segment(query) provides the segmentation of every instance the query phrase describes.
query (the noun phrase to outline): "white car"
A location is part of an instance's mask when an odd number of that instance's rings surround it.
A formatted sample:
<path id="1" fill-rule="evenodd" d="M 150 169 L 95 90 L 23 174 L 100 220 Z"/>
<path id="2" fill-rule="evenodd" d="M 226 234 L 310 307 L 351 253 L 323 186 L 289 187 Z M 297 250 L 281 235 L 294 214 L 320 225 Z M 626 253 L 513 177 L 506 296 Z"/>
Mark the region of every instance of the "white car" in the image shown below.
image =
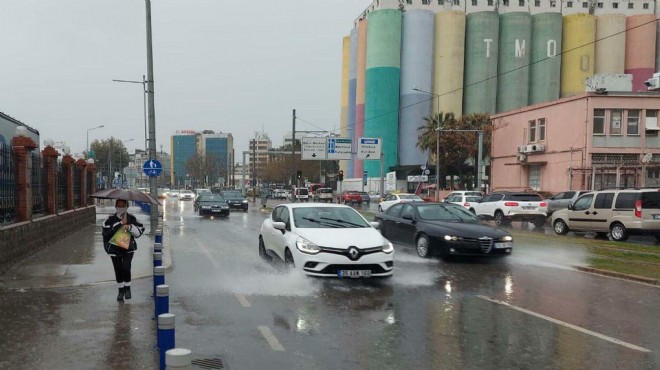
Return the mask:
<path id="1" fill-rule="evenodd" d="M 192 191 L 188 190 L 182 190 L 179 194 L 179 199 L 182 200 L 194 200 L 195 196 L 195 195 Z"/>
<path id="2" fill-rule="evenodd" d="M 401 193 L 397 194 L 390 194 L 385 197 L 380 203 L 378 209 L 381 213 L 385 211 L 394 204 L 408 202 L 423 202 L 423 199 L 418 196 L 414 194 L 406 193 Z"/>
<path id="3" fill-rule="evenodd" d="M 276 207 L 262 225 L 259 237 L 259 255 L 268 262 L 278 258 L 287 265 L 301 270 L 308 275 L 316 276 L 349 278 L 372 277 L 387 277 L 393 275 L 393 262 L 394 252 L 393 245 L 376 230 L 378 223 L 371 223 L 349 206 L 336 204 L 298 204 L 283 204 Z"/>
<path id="4" fill-rule="evenodd" d="M 452 193 L 447 196 L 443 202 L 456 204 L 461 205 L 467 209 L 471 209 L 472 203 L 477 203 L 483 197 L 480 195 L 468 195 L 456 193 L 456 194 Z"/>

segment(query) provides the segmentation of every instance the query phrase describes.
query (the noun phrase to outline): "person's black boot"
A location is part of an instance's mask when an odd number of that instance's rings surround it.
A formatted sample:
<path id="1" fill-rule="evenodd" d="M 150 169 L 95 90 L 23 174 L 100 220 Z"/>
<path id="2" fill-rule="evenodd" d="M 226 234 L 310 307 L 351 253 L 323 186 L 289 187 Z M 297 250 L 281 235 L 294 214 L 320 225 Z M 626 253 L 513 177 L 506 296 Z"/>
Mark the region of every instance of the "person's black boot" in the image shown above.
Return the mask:
<path id="1" fill-rule="evenodd" d="M 117 301 L 122 301 L 124 300 L 125 288 L 123 287 L 119 288 L 118 289 Z"/>
<path id="2" fill-rule="evenodd" d="M 130 286 L 125 286 L 124 289 L 124 296 L 127 300 L 132 298 L 131 293 Z"/>

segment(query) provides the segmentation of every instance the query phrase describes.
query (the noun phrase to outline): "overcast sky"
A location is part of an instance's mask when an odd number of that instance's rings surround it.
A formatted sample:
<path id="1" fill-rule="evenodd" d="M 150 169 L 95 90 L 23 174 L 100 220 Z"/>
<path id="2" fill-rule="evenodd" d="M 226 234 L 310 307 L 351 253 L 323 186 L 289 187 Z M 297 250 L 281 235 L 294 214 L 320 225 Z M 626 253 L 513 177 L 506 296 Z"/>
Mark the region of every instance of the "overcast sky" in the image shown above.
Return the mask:
<path id="1" fill-rule="evenodd" d="M 325 129 L 339 129 L 342 37 L 349 34 L 354 19 L 371 2 L 366 0 L 339 0 L 323 1 L 301 0 L 152 0 L 157 147 L 169 152 L 169 137 L 178 129 L 200 130 L 207 129 L 233 133 L 237 159 L 255 133 L 264 129 L 276 145 L 281 145 L 284 134 L 291 130 L 291 111 L 295 107 L 299 117 Z M 0 110 L 40 131 L 42 144 L 45 138 L 66 142 L 74 153 L 84 151 L 88 129 L 102 124 L 106 127 L 90 132 L 90 141 L 114 136 L 123 140 L 135 139 L 125 144 L 131 150 L 144 147 L 143 103 L 140 85 L 117 83 L 111 79 L 141 80 L 146 71 L 145 12 L 143 0 L 0 0 Z M 316 130 L 314 126 L 299 121 L 297 129 Z"/>

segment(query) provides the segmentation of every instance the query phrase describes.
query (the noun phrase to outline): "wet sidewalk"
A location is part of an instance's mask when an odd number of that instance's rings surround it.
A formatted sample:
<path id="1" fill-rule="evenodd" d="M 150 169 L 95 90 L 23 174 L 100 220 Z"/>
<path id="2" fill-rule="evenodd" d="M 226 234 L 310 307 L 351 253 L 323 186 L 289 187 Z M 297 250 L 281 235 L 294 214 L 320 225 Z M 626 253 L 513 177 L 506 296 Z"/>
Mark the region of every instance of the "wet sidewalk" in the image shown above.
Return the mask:
<path id="1" fill-rule="evenodd" d="M 0 278 L 0 287 L 12 289 L 52 288 L 57 288 L 108 283 L 114 283 L 115 279 L 111 260 L 104 250 L 101 231 L 103 221 L 114 212 L 114 206 L 96 206 L 96 225 L 90 225 L 82 230 L 56 243 L 49 246 L 44 250 L 14 266 Z M 149 234 L 149 216 L 143 213 L 139 207 L 130 207 L 129 213 L 134 214 L 145 226 L 145 234 L 136 240 L 138 247 L 132 262 L 132 276 L 133 280 L 152 276 L 152 249 L 155 238 Z M 172 261 L 170 248 L 167 248 L 168 233 L 166 226 L 163 231 L 164 245 L 163 266 L 170 269 Z"/>

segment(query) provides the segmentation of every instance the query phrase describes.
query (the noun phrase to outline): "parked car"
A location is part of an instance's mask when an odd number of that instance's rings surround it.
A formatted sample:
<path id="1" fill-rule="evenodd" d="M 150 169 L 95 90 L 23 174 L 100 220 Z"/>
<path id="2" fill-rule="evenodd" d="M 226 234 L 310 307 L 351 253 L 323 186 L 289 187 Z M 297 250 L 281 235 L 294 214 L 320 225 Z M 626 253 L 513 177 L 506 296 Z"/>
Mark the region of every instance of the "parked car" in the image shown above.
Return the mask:
<path id="1" fill-rule="evenodd" d="M 179 200 L 194 200 L 195 195 L 192 191 L 188 190 L 183 190 L 178 194 Z"/>
<path id="2" fill-rule="evenodd" d="M 373 201 L 380 202 L 381 198 L 381 197 L 380 193 L 369 192 L 370 201 Z"/>
<path id="3" fill-rule="evenodd" d="M 444 202 L 449 203 L 461 205 L 467 209 L 471 209 L 472 203 L 478 202 L 482 197 L 481 195 L 469 195 L 458 193 L 452 193 L 447 196 L 444 200 Z"/>
<path id="4" fill-rule="evenodd" d="M 483 194 L 479 191 L 453 191 L 445 196 L 444 201 L 447 201 L 448 198 L 456 196 L 461 196 L 466 197 L 466 196 L 482 198 Z"/>
<path id="5" fill-rule="evenodd" d="M 224 190 L 220 194 L 226 201 L 230 208 L 242 209 L 244 211 L 248 211 L 249 205 L 248 201 L 242 194 L 241 190 Z"/>
<path id="6" fill-rule="evenodd" d="M 362 196 L 356 191 L 345 191 L 341 193 L 339 200 L 340 203 L 349 204 L 361 204 L 362 202 Z"/>
<path id="7" fill-rule="evenodd" d="M 230 213 L 230 209 L 225 200 L 222 196 L 218 195 L 210 194 L 204 194 L 199 197 L 198 202 L 198 214 L 201 216 L 208 215 L 212 215 L 229 216 Z"/>
<path id="8" fill-rule="evenodd" d="M 378 209 L 381 212 L 383 212 L 393 205 L 397 203 L 414 202 L 423 202 L 423 199 L 418 196 L 414 194 L 404 193 L 400 193 L 396 194 L 388 194 L 380 203 Z"/>
<path id="9" fill-rule="evenodd" d="M 439 255 L 444 257 L 452 255 L 470 255 L 481 256 L 510 255 L 513 249 L 513 239 L 509 233 L 501 229 L 484 224 L 473 214 L 460 205 L 448 203 L 409 202 L 396 204 L 376 216 L 381 233 L 391 242 L 414 246 L 419 256 L 425 258 L 435 255 Z"/>
<path id="10" fill-rule="evenodd" d="M 368 193 L 366 192 L 358 192 L 360 195 L 362 199 L 362 203 L 365 204 L 369 205 L 371 199 Z"/>
<path id="11" fill-rule="evenodd" d="M 286 199 L 288 198 L 287 191 L 283 189 L 274 189 L 271 195 L 271 198 L 274 199 Z"/>
<path id="12" fill-rule="evenodd" d="M 562 209 L 553 213 L 551 221 L 555 232 L 559 235 L 563 235 L 570 231 L 587 231 L 594 232 L 600 237 L 610 236 L 613 241 L 624 241 L 631 235 L 651 234 L 655 236 L 656 241 L 660 241 L 660 189 L 627 189 L 625 190 L 608 190 L 596 191 L 584 194 L 566 209 Z"/>
<path id="13" fill-rule="evenodd" d="M 316 202 L 333 202 L 334 199 L 333 190 L 332 188 L 317 188 L 314 194 L 313 200 Z"/>
<path id="14" fill-rule="evenodd" d="M 574 203 L 577 198 L 584 194 L 591 192 L 592 191 L 580 191 L 568 190 L 570 191 L 561 192 L 554 195 L 546 199 L 548 204 L 548 214 L 550 215 L 556 211 L 568 208 L 569 204 Z"/>
<path id="15" fill-rule="evenodd" d="M 479 202 L 471 203 L 470 210 L 479 217 L 485 219 L 494 219 L 497 226 L 502 226 L 508 224 L 513 221 L 530 221 L 537 227 L 541 227 L 545 224 L 547 217 L 547 202 L 542 199 L 538 194 L 521 192 L 494 192 L 482 198 Z"/>
<path id="16" fill-rule="evenodd" d="M 392 244 L 375 229 L 376 223 L 370 223 L 354 209 L 345 205 L 331 204 L 297 204 L 278 205 L 263 223 L 259 234 L 259 255 L 268 262 L 278 258 L 289 266 L 301 270 L 307 275 L 347 278 L 386 277 L 392 275 L 394 250 Z"/>

